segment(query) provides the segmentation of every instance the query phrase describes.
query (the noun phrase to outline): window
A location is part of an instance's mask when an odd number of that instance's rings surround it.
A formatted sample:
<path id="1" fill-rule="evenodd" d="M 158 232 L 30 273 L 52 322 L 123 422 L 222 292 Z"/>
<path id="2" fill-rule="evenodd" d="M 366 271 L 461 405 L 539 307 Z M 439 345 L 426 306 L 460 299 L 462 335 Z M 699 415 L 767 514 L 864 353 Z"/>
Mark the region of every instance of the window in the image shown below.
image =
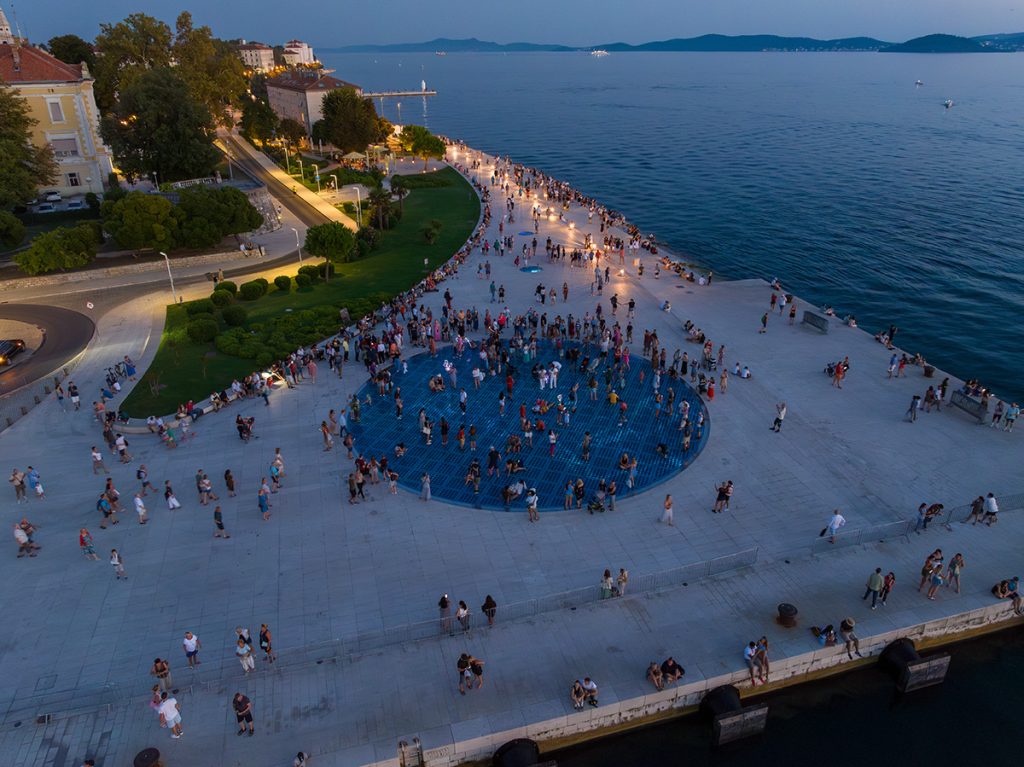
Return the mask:
<path id="1" fill-rule="evenodd" d="M 59 159 L 79 156 L 78 145 L 76 138 L 63 138 L 59 139 L 54 139 L 49 142 L 55 157 Z"/>
<path id="2" fill-rule="evenodd" d="M 61 104 L 60 104 L 59 100 L 51 100 L 47 102 L 51 122 L 56 123 L 60 123 L 65 121 Z"/>
<path id="3" fill-rule="evenodd" d="M 73 187 L 77 187 L 81 186 L 81 180 L 77 172 L 71 172 L 66 174 L 68 186 Z"/>

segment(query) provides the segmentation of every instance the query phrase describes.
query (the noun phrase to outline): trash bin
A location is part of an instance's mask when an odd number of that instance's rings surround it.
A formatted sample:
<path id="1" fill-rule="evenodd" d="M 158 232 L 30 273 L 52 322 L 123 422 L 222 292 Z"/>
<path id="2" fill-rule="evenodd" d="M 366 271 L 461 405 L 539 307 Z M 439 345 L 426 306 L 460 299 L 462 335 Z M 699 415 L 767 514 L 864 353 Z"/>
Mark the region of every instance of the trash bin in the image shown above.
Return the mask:
<path id="1" fill-rule="evenodd" d="M 778 620 L 781 625 L 788 628 L 796 626 L 796 618 L 798 611 L 796 607 L 789 603 L 782 603 L 778 605 Z"/>
<path id="2" fill-rule="evenodd" d="M 924 377 L 929 378 L 933 378 L 935 371 L 935 366 L 925 364 L 924 367 Z"/>

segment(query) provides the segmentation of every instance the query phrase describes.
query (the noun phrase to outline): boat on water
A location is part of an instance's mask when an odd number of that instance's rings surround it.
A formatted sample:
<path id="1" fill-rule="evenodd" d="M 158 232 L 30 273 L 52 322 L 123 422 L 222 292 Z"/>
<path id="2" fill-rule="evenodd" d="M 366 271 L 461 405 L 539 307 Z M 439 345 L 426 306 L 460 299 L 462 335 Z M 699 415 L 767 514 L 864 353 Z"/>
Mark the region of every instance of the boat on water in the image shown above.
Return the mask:
<path id="1" fill-rule="evenodd" d="M 915 81 L 915 86 L 918 87 L 923 86 L 924 84 L 922 80 L 919 79 Z"/>
<path id="2" fill-rule="evenodd" d="M 955 102 L 951 99 L 947 99 L 944 103 L 945 109 L 949 109 L 953 107 Z"/>
<path id="3" fill-rule="evenodd" d="M 601 57 L 610 55 L 608 51 L 601 49 L 595 49 L 590 52 L 591 56 Z"/>
<path id="4" fill-rule="evenodd" d="M 435 51 L 435 55 L 438 56 L 445 56 L 448 54 L 444 51 Z"/>

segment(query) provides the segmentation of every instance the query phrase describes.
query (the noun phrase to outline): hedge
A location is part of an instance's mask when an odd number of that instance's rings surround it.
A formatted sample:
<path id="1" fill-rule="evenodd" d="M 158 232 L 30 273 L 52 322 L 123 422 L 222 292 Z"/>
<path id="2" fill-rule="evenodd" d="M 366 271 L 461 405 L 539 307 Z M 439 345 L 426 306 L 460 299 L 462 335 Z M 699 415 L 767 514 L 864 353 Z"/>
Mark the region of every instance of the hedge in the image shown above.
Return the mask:
<path id="1" fill-rule="evenodd" d="M 237 294 L 238 290 L 236 283 L 226 280 L 222 280 L 217 284 L 216 290 L 224 290 L 228 292 L 233 295 Z"/>
<path id="2" fill-rule="evenodd" d="M 301 289 L 307 288 L 311 286 L 313 279 L 308 273 L 301 273 L 296 275 L 295 279 L 296 285 Z"/>
<path id="3" fill-rule="evenodd" d="M 226 324 L 232 327 L 238 327 L 244 325 L 247 319 L 247 311 L 244 307 L 237 305 L 233 305 L 224 308 L 222 311 L 222 316 Z"/>
<path id="4" fill-rule="evenodd" d="M 267 286 L 258 280 L 254 280 L 242 284 L 239 288 L 239 294 L 242 299 L 248 301 L 256 300 L 264 295 L 267 291 Z"/>
<path id="5" fill-rule="evenodd" d="M 187 326 L 187 333 L 190 339 L 197 343 L 206 343 L 214 340 L 218 333 L 219 329 L 217 322 L 211 318 L 204 318 L 194 319 L 189 322 Z"/>
<path id="6" fill-rule="evenodd" d="M 214 303 L 211 299 L 197 299 L 189 302 L 185 304 L 186 311 L 189 317 L 193 317 L 198 314 L 206 313 L 211 314 L 216 310 Z"/>
<path id="7" fill-rule="evenodd" d="M 279 291 L 288 292 L 291 288 L 292 278 L 286 275 L 280 275 L 274 278 L 274 284 Z"/>
<path id="8" fill-rule="evenodd" d="M 209 299 L 215 306 L 222 308 L 231 304 L 234 299 L 232 293 L 218 288 L 217 290 L 214 290 Z"/>

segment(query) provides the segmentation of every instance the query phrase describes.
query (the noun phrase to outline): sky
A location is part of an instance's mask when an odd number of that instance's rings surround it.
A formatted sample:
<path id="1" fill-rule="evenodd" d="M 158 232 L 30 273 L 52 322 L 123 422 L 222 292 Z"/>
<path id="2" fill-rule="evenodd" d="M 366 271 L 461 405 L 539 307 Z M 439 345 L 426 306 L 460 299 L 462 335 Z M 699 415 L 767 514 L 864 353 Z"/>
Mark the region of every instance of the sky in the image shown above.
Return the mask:
<path id="1" fill-rule="evenodd" d="M 150 0 L 15 0 L 16 15 L 23 34 L 36 43 L 67 32 L 92 40 L 103 22 L 115 22 L 134 12 L 144 12 L 171 23 L 181 10 L 191 10 L 196 24 L 208 24 L 218 37 L 279 42 L 298 37 L 315 46 L 329 47 L 366 43 L 420 42 L 439 37 L 476 37 L 483 40 L 591 45 L 620 41 L 632 43 L 705 34 L 773 34 L 822 38 L 869 36 L 893 42 L 938 32 L 969 36 L 1002 32 L 1024 32 L 1024 0 L 432 0 L 289 0 L 202 0 Z M 12 23 L 11 0 L 0 0 Z"/>

